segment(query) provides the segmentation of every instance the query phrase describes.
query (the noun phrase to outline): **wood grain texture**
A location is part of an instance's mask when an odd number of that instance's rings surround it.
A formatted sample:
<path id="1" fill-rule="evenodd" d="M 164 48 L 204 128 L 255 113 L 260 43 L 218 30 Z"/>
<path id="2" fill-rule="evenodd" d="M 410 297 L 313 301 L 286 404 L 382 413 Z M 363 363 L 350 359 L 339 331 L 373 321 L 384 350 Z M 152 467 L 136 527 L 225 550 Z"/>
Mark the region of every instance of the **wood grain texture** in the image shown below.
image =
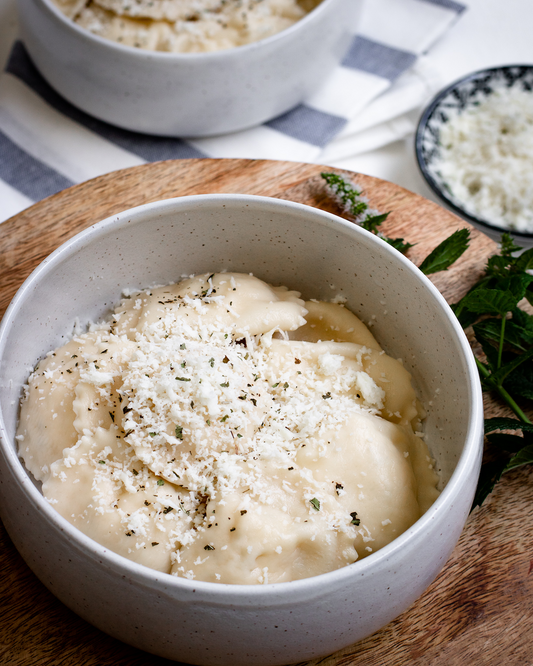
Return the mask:
<path id="1" fill-rule="evenodd" d="M 530 516 L 533 499 L 533 470 L 526 468 L 507 475 L 481 510 L 474 511 L 449 562 L 433 584 L 408 610 L 376 634 L 333 655 L 305 663 L 305 666 L 394 666 L 407 663 L 417 666 L 492 665 L 521 666 L 533 664 L 533 549 Z M 287 162 L 206 159 L 162 162 L 115 172 L 70 188 L 37 204 L 0 225 L 0 316 L 18 288 L 39 262 L 64 241 L 90 225 L 127 208 L 160 199 L 199 193 L 244 193 L 272 196 L 304 203 L 338 214 L 343 214 L 326 190 L 319 166 Z M 129 647 L 93 628 L 67 609 L 35 578 L 18 554 L 0 524 L 0 664 L 14 666 L 140 666 L 146 664 L 162 665 L 174 663 Z M 452 231 L 468 224 L 432 203 L 393 184 L 360 174 L 347 174 L 362 187 L 373 208 L 392 212 L 384 226 L 385 233 L 416 243 L 407 256 L 417 264 Z M 496 249 L 493 242 L 473 229 L 470 249 L 452 269 L 431 278 L 450 303 L 458 299 L 479 276 L 488 255 Z M 505 414 L 505 408 L 486 397 L 485 407 L 488 415 Z"/>

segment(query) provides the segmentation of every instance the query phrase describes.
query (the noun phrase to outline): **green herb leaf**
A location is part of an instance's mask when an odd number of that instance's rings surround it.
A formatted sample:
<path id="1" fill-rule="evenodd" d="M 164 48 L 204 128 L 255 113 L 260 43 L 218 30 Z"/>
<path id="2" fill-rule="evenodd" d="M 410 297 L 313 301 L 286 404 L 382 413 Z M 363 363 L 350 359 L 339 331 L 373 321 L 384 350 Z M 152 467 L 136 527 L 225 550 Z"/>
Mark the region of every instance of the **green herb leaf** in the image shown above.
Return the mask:
<path id="1" fill-rule="evenodd" d="M 386 220 L 390 213 L 385 213 L 376 215 L 368 216 L 363 220 L 361 221 L 360 226 L 366 230 L 376 234 L 379 226 Z"/>
<path id="2" fill-rule="evenodd" d="M 473 313 L 464 306 L 463 299 L 457 303 L 451 305 L 451 309 L 453 310 L 460 323 L 462 327 L 466 329 L 473 324 L 479 319 L 479 315 L 477 313 Z"/>
<path id="3" fill-rule="evenodd" d="M 312 498 L 310 501 L 311 504 L 315 510 L 319 511 L 320 509 L 320 501 L 316 498 Z"/>
<path id="4" fill-rule="evenodd" d="M 176 425 L 175 432 L 176 439 L 183 440 L 183 427 L 178 425 Z"/>
<path id="5" fill-rule="evenodd" d="M 418 268 L 426 275 L 441 271 L 446 270 L 465 252 L 468 247 L 470 238 L 470 233 L 468 229 L 464 228 L 456 231 L 441 243 L 427 256 Z"/>
<path id="6" fill-rule="evenodd" d="M 379 230 L 380 225 L 386 220 L 390 213 L 378 213 L 374 211 L 370 211 L 368 203 L 361 197 L 362 191 L 358 189 L 341 175 L 333 173 L 323 172 L 321 176 L 339 200 L 342 206 L 348 210 L 358 224 L 364 229 L 376 235 L 399 251 L 404 253 L 413 245 L 400 238 L 389 238 L 382 234 Z"/>
<path id="7" fill-rule="evenodd" d="M 512 361 L 505 364 L 497 371 L 492 373 L 490 380 L 490 385 L 501 386 L 507 377 L 521 365 L 525 363 L 529 359 L 533 357 L 533 347 L 526 352 L 516 356 Z"/>
<path id="8" fill-rule="evenodd" d="M 503 433 L 491 433 L 487 436 L 487 440 L 494 446 L 506 452 L 512 453 L 516 453 L 524 447 L 524 438 L 520 436 Z"/>
<path id="9" fill-rule="evenodd" d="M 505 345 L 518 352 L 523 352 L 527 350 L 533 342 L 533 337 L 528 330 L 516 324 L 514 318 L 507 320 L 505 330 Z M 501 327 L 501 319 L 488 318 L 474 325 L 473 329 L 477 339 L 481 342 L 483 340 L 498 347 L 500 341 Z"/>
<path id="10" fill-rule="evenodd" d="M 518 368 L 515 371 L 511 372 L 504 382 L 504 386 L 510 390 L 515 394 L 533 401 L 533 364 L 530 359 L 524 363 Z"/>
<path id="11" fill-rule="evenodd" d="M 473 502 L 471 511 L 477 506 L 481 506 L 496 484 L 500 479 L 506 468 L 507 461 L 495 461 L 495 462 L 483 465 L 481 471 Z"/>
<path id="12" fill-rule="evenodd" d="M 533 248 L 530 248 L 522 253 L 516 260 L 515 265 L 517 269 L 521 271 L 525 271 L 529 270 L 533 268 Z"/>
<path id="13" fill-rule="evenodd" d="M 533 432 L 533 424 L 525 423 L 513 418 L 495 417 L 496 418 L 485 419 L 484 424 L 484 432 L 487 434 L 496 430 L 521 430 L 525 432 Z"/>
<path id="14" fill-rule="evenodd" d="M 400 252 L 404 254 L 414 245 L 410 243 L 405 242 L 403 238 L 388 238 L 382 236 L 383 240 Z"/>
<path id="15" fill-rule="evenodd" d="M 505 257 L 510 257 L 514 253 L 522 249 L 521 247 L 515 244 L 513 238 L 508 232 L 504 232 L 501 237 L 500 246 L 501 244 L 501 255 Z"/>
<path id="16" fill-rule="evenodd" d="M 353 525 L 359 526 L 361 521 L 360 520 L 358 517 L 357 512 L 351 512 L 350 515 L 352 519 L 350 524 L 355 524 Z"/>
<path id="17" fill-rule="evenodd" d="M 507 312 L 514 310 L 518 302 L 514 294 L 508 290 L 504 290 L 483 288 L 479 288 L 466 295 L 462 302 L 465 307 L 473 313 L 482 314 L 496 314 L 504 317 Z"/>
<path id="18" fill-rule="evenodd" d="M 533 462 L 533 444 L 529 444 L 531 445 L 526 446 L 519 451 L 510 459 L 505 468 L 503 472 L 504 473 Z"/>

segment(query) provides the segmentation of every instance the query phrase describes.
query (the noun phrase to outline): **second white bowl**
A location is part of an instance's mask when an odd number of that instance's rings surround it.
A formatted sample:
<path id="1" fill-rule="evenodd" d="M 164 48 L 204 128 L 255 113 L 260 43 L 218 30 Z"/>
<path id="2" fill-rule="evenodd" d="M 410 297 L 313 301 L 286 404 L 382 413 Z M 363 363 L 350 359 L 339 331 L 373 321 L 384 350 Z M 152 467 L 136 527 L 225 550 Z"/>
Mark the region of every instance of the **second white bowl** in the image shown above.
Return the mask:
<path id="1" fill-rule="evenodd" d="M 258 42 L 236 48 L 208 53 L 186 54 L 151 52 L 122 45 L 99 37 L 77 26 L 57 9 L 50 0 L 18 0 L 21 37 L 35 65 L 51 85 L 70 102 L 91 115 L 119 127 L 149 134 L 185 137 L 206 136 L 232 132 L 260 124 L 280 115 L 299 104 L 317 88 L 343 57 L 353 37 L 363 0 L 325 0 L 306 16 L 288 29 Z"/>

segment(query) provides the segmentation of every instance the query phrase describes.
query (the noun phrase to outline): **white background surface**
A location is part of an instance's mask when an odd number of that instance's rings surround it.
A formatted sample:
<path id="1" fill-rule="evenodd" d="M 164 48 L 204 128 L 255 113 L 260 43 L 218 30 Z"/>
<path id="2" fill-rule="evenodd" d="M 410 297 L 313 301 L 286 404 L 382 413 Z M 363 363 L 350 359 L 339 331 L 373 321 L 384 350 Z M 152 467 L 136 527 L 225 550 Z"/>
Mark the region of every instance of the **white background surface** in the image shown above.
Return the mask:
<path id="1" fill-rule="evenodd" d="M 533 0 L 462 0 L 468 5 L 468 9 L 454 26 L 431 48 L 426 61 L 435 71 L 444 86 L 467 73 L 487 67 L 503 64 L 533 64 Z M 397 141 L 383 148 L 331 163 L 330 165 L 368 174 L 394 182 L 432 200 L 436 200 L 419 173 L 414 156 L 413 136 Z M 13 42 L 17 35 L 15 0 L 0 0 L 0 62 L 2 69 Z"/>

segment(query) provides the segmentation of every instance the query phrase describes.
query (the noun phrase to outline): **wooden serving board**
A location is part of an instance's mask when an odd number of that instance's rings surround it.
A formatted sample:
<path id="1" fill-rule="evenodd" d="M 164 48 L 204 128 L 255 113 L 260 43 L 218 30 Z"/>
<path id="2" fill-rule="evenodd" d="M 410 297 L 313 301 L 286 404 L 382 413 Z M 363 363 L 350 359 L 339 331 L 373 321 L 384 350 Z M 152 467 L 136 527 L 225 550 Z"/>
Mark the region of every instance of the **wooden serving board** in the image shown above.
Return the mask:
<path id="1" fill-rule="evenodd" d="M 533 553 L 531 515 L 533 504 L 533 469 L 526 467 L 505 477 L 482 508 L 473 513 L 452 556 L 434 583 L 408 610 L 376 634 L 329 657 L 304 663 L 308 666 L 395 666 L 408 663 L 415 666 L 491 665 L 522 666 L 533 663 Z M 37 204 L 0 225 L 0 316 L 20 285 L 38 263 L 64 241 L 91 224 L 127 208 L 160 199 L 199 193 L 245 193 L 272 196 L 308 204 L 338 214 L 343 214 L 326 191 L 319 166 L 287 162 L 207 159 L 160 162 L 115 172 L 68 189 Z M 73 614 L 41 584 L 23 562 L 0 523 L 0 664 L 15 666 L 159 666 L 176 663 L 143 653 L 103 634 Z M 373 208 L 392 212 L 384 226 L 385 233 L 416 243 L 407 256 L 417 264 L 442 240 L 454 230 L 469 225 L 438 206 L 391 183 L 359 174 L 346 174 L 362 187 Z M 431 278 L 449 302 L 456 301 L 479 276 L 487 257 L 497 249 L 493 242 L 473 229 L 470 249 L 452 269 Z M 487 398 L 487 415 L 505 414 L 504 408 Z"/>

